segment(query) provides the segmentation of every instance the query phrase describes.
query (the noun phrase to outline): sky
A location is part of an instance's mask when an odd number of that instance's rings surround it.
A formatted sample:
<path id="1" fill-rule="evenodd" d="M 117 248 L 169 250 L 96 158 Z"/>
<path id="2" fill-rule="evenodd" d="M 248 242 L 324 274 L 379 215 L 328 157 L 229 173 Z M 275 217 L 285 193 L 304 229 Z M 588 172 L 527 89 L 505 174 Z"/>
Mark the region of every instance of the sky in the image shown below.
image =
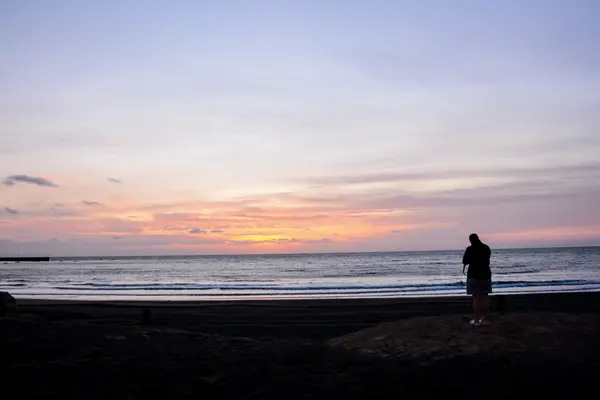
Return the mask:
<path id="1" fill-rule="evenodd" d="M 458 1 L 255 0 L 127 0 L 83 1 L 3 0 L 0 9 L 0 255 L 104 255 L 270 253 L 464 249 L 469 233 L 476 232 L 492 247 L 600 245 L 600 231 L 600 2 L 593 0 Z"/>

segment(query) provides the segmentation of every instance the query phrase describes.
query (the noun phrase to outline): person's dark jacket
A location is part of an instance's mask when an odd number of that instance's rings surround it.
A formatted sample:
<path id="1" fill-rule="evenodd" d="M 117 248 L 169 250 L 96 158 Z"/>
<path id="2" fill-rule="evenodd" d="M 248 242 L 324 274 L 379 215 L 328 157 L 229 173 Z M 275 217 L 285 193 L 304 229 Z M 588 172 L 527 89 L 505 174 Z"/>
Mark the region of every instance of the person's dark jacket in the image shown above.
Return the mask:
<path id="1" fill-rule="evenodd" d="M 490 265 L 491 251 L 490 247 L 483 243 L 479 242 L 473 244 L 466 249 L 463 258 L 463 265 L 469 265 L 467 276 L 468 278 L 477 279 L 491 279 L 491 272 Z"/>

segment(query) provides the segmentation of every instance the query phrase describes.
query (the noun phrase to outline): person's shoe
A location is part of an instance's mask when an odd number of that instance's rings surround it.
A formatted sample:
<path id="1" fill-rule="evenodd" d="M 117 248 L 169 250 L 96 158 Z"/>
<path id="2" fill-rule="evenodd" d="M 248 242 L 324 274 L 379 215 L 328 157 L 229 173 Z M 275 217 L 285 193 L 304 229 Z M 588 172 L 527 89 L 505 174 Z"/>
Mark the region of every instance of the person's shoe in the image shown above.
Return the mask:
<path id="1" fill-rule="evenodd" d="M 469 323 L 474 326 L 478 326 L 480 322 L 479 320 L 473 319 L 469 321 Z"/>
<path id="2" fill-rule="evenodd" d="M 479 321 L 479 325 L 482 326 L 487 326 L 491 325 L 491 322 L 488 320 L 482 319 Z"/>

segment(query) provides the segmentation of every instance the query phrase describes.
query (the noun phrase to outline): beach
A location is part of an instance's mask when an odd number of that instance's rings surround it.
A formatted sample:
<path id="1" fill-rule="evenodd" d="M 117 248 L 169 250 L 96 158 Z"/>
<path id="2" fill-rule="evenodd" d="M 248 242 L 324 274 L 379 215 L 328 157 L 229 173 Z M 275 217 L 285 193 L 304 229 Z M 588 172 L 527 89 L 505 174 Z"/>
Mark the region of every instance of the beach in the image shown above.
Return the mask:
<path id="1" fill-rule="evenodd" d="M 7 349 L 2 376 L 15 395 L 10 398 L 283 398 L 423 398 L 453 395 L 470 398 L 480 397 L 483 390 L 486 397 L 567 396 L 594 397 L 595 383 L 593 375 L 600 365 L 600 293 L 555 293 L 500 296 L 493 298 L 493 326 L 475 328 L 469 325 L 470 301 L 466 296 L 392 299 L 168 302 L 100 302 L 29 300 L 18 300 L 18 315 L 0 319 L 2 348 Z"/>

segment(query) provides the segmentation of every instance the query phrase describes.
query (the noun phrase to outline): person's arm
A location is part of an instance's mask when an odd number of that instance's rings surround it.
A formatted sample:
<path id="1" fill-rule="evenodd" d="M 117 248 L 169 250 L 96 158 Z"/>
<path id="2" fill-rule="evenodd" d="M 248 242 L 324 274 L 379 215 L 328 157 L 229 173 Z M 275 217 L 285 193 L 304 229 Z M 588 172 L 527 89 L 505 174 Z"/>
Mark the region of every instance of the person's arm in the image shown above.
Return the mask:
<path id="1" fill-rule="evenodd" d="M 462 262 L 463 264 L 463 268 L 462 272 L 464 276 L 465 272 L 466 265 L 470 264 L 469 259 L 469 248 L 467 248 L 464 253 L 463 256 Z"/>

